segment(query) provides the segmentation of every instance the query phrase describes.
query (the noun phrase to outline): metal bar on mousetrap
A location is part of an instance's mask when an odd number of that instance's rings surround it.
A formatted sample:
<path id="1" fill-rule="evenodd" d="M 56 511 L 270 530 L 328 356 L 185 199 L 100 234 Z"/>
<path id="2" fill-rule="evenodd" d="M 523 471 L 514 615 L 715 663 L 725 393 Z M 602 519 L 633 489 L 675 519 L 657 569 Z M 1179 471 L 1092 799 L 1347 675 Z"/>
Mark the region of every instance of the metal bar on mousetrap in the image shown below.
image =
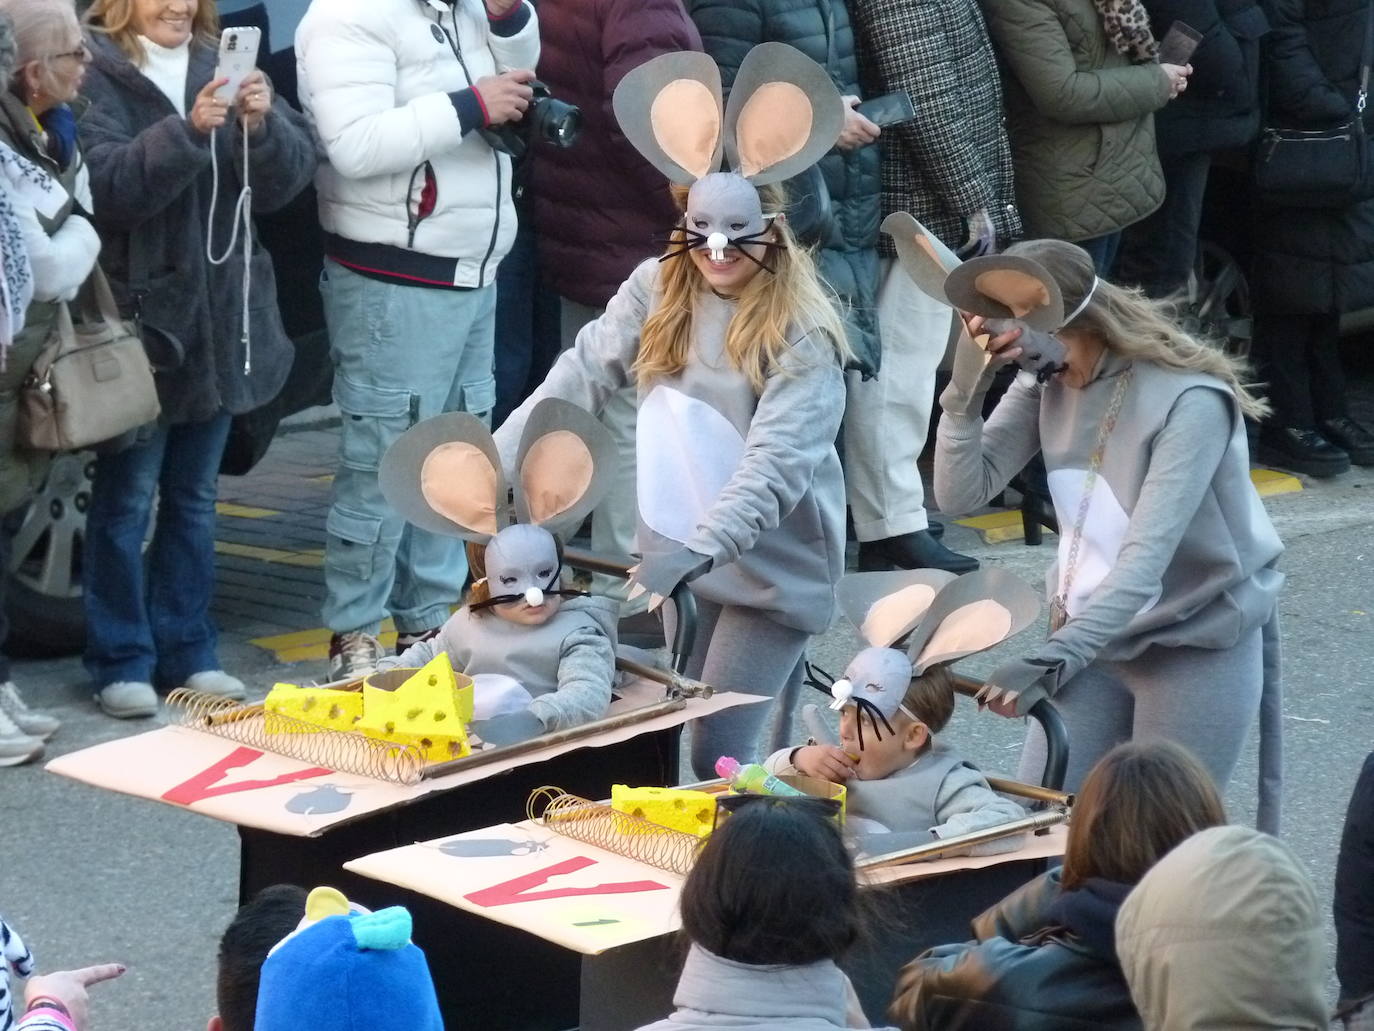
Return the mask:
<path id="1" fill-rule="evenodd" d="M 615 664 L 617 669 L 631 674 L 637 677 L 661 684 L 671 689 L 675 694 L 685 697 L 710 698 L 715 691 L 711 686 L 683 676 L 675 671 L 646 664 L 618 655 Z"/>
<path id="2" fill-rule="evenodd" d="M 899 851 L 864 858 L 855 863 L 860 870 L 872 870 L 938 858 L 952 852 L 1019 833 L 1037 831 L 1065 822 L 1068 818 L 1068 813 L 1061 810 L 1045 810 L 1017 820 Z"/>
<path id="3" fill-rule="evenodd" d="M 1039 786 L 1002 778 L 986 777 L 988 784 L 994 791 L 1011 794 L 1062 807 L 1072 807 L 1075 801 L 1075 795 Z"/>
<path id="4" fill-rule="evenodd" d="M 464 757 L 426 766 L 421 775 L 421 779 L 431 779 L 527 754 L 543 748 L 555 746 L 593 736 L 599 732 L 616 730 L 686 708 L 686 698 L 671 698 L 666 700 L 564 730 L 547 733 L 525 741 L 479 751 Z"/>

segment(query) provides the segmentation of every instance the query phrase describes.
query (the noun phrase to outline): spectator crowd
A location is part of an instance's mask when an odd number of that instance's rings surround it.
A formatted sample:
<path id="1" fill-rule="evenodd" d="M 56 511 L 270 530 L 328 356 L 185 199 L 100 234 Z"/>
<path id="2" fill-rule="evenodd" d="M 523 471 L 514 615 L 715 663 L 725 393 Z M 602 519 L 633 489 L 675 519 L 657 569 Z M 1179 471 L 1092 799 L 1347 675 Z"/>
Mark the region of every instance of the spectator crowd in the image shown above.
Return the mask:
<path id="1" fill-rule="evenodd" d="M 84 550 L 85 665 L 98 708 L 116 719 L 151 717 L 176 687 L 239 701 L 248 688 L 220 663 L 212 614 L 216 485 L 232 422 L 278 397 L 294 361 L 270 257 L 253 224 L 314 190 L 324 250 L 319 276 L 341 432 L 323 555 L 331 683 L 439 649 L 445 624 L 490 606 L 519 626 L 544 627 L 544 591 L 562 602 L 561 553 L 513 594 L 490 554 L 395 505 L 386 457 L 415 430 L 464 412 L 484 425 L 496 484 L 549 398 L 595 415 L 620 462 L 589 518 L 592 550 L 635 560 L 628 584 L 599 584 L 629 624 L 689 582 L 702 616 L 689 676 L 776 700 L 698 721 L 691 761 L 704 778 L 720 754 L 754 755 L 770 718 L 775 750 L 802 681 L 807 643 L 830 626 L 849 535 L 860 571 L 979 568 L 944 543 L 918 463 L 933 435 L 935 497 L 950 516 L 977 509 L 1014 487 L 1027 521 L 1060 526 L 1067 546 L 1050 576 L 1050 639 L 988 676 L 983 703 L 1010 718 L 1052 699 L 1069 725 L 1075 806 L 1065 861 L 972 921 L 973 938 L 915 955 L 901 973 L 888 1017 L 903 1028 L 1327 1027 L 1324 940 L 1313 886 L 1277 837 L 1229 825 L 1220 800 L 1253 723 L 1261 723 L 1261 831 L 1278 833 L 1278 539 L 1249 481 L 1249 455 L 1315 478 L 1374 464 L 1374 432 L 1351 417 L 1339 349 L 1341 316 L 1374 305 L 1374 187 L 1316 202 L 1248 185 L 1232 235 L 1255 308 L 1247 356 L 1204 336 L 1201 241 L 1213 171 L 1266 161 L 1281 133 L 1364 140 L 1374 0 L 313 0 L 295 32 L 296 95 L 288 100 L 262 71 L 225 79 L 214 0 L 0 0 L 0 515 L 27 505 L 54 452 L 33 445 L 33 400 L 60 345 L 98 317 L 132 328 L 153 370 L 160 416 L 97 444 Z M 687 956 L 668 1028 L 866 1028 L 842 963 L 867 923 L 852 861 L 826 812 L 799 800 L 743 805 L 703 849 L 681 896 Z M 366 912 L 334 892 L 279 887 L 250 901 L 224 936 L 214 1029 L 313 1027 L 441 1028 L 434 988 L 403 908 Z M 1351 802 L 1337 883 L 1338 973 L 1347 1028 L 1374 1027 L 1374 788 L 1368 763 Z M 0 980 L 0 1029 L 84 1031 L 88 988 L 123 972 L 109 965 L 30 977 L 24 1003 Z M 0 653 L 0 766 L 35 761 L 60 723 L 25 701 Z M 5 964 L 22 978 L 34 966 L 19 934 L 2 924 Z M 859 757 L 833 748 L 834 778 L 862 777 Z M 1043 765 L 1045 743 L 1030 729 L 1021 777 Z M 918 757 L 943 721 L 912 718 Z M 398 631 L 395 657 L 377 639 L 388 615 Z M 317 993 L 334 978 L 355 979 L 356 994 Z M 471 581 L 485 593 L 453 615 Z"/>

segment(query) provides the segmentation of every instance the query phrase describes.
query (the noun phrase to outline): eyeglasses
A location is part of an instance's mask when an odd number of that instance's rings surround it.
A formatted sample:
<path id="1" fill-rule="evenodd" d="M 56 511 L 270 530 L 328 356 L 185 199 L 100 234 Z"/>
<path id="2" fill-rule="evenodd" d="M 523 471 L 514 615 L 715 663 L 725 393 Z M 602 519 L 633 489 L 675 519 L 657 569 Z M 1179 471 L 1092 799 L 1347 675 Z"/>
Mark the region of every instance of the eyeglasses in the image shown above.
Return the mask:
<path id="1" fill-rule="evenodd" d="M 83 42 L 71 51 L 52 55 L 52 60 L 64 58 L 72 58 L 84 62 L 90 58 L 91 52 Z"/>

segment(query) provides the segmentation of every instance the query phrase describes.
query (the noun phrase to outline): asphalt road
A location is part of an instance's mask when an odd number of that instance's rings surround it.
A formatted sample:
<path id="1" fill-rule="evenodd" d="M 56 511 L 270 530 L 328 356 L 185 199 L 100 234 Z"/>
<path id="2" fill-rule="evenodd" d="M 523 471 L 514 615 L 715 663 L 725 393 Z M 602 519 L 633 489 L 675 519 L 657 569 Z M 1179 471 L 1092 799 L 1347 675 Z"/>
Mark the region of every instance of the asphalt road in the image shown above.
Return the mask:
<path id="1" fill-rule="evenodd" d="M 96 988 L 93 1027 L 103 1031 L 198 1029 L 212 1011 L 215 947 L 237 899 L 237 843 L 234 828 L 167 806 L 96 790 L 29 766 L 0 772 L 0 909 L 28 940 L 46 970 L 116 959 L 130 966 L 122 980 Z M 1289 548 L 1283 564 L 1289 576 L 1283 599 L 1287 679 L 1286 719 L 1288 759 L 1285 837 L 1314 877 L 1324 900 L 1330 900 L 1335 849 L 1346 801 L 1361 761 L 1374 744 L 1374 490 L 1374 473 L 1364 471 L 1268 500 L 1269 508 Z M 19 663 L 15 676 L 31 699 L 49 704 L 65 722 L 49 751 L 55 755 L 149 727 L 110 720 L 95 712 L 77 659 Z M 962 705 L 951 732 L 965 752 L 988 769 L 1014 771 L 1020 726 Z M 232 632 L 222 643 L 223 664 L 263 690 L 277 679 L 316 676 L 318 667 L 284 667 L 270 655 Z M 970 530 L 952 527 L 949 542 L 1036 581 L 1049 559 L 1049 547 L 978 544 Z M 1255 776 L 1253 742 L 1228 791 L 1228 806 L 1238 822 L 1252 817 Z M 816 644 L 812 657 L 827 669 L 841 670 L 857 645 L 851 631 L 841 625 Z M 993 654 L 970 664 L 972 673 L 985 672 L 1001 656 Z"/>

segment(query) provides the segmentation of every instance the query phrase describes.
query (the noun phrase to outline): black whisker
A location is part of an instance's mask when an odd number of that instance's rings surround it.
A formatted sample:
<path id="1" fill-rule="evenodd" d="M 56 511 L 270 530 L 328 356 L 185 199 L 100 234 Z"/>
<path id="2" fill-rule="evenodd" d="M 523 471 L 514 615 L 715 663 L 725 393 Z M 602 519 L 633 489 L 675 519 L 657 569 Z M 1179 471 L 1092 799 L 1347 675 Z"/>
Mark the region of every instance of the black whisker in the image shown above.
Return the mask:
<path id="1" fill-rule="evenodd" d="M 809 662 L 804 660 L 804 668 L 806 675 L 803 683 L 833 697 L 831 690 L 835 679 L 827 672 Z"/>

